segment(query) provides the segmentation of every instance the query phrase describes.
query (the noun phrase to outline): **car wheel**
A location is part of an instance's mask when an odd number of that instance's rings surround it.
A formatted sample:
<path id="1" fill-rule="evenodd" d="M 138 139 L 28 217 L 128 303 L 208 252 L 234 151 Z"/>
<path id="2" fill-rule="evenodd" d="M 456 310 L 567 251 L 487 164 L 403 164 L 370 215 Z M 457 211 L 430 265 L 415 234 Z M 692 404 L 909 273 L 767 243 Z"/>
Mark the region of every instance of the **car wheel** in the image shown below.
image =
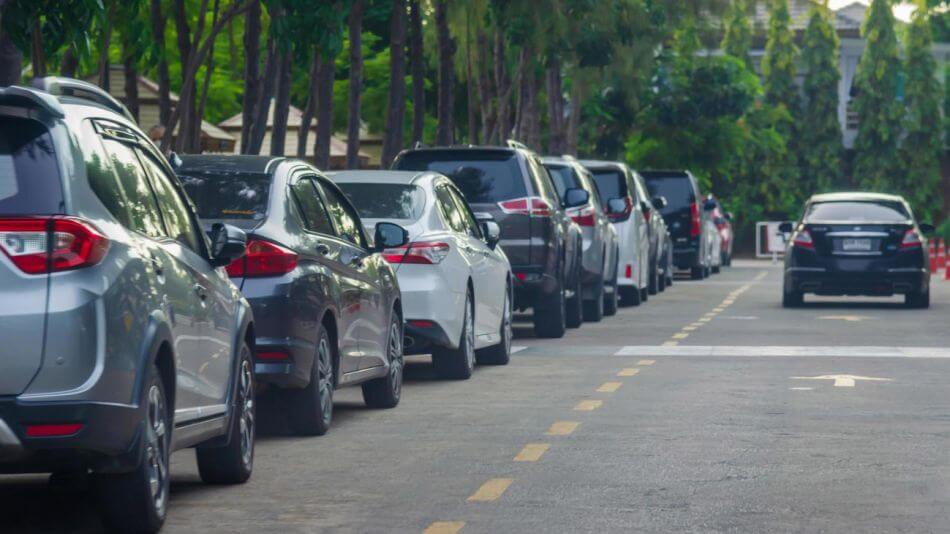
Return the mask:
<path id="1" fill-rule="evenodd" d="M 533 321 L 535 334 L 541 338 L 560 338 L 564 336 L 566 329 L 566 301 L 563 289 L 563 280 L 558 280 L 555 291 L 547 295 L 542 296 L 534 309 Z"/>
<path id="2" fill-rule="evenodd" d="M 443 379 L 465 380 L 471 377 L 474 369 L 475 361 L 475 355 L 474 342 L 475 344 L 473 301 L 471 293 L 467 293 L 463 315 L 463 326 L 457 350 L 444 347 L 438 347 L 433 350 L 432 359 L 436 374 Z"/>
<path id="3" fill-rule="evenodd" d="M 640 290 L 641 300 L 641 302 L 647 302 L 649 299 L 649 292 L 648 288 L 644 288 Z"/>
<path id="4" fill-rule="evenodd" d="M 916 292 L 905 294 L 905 307 L 917 309 L 928 309 L 930 306 L 930 293 L 929 288 L 923 292 Z"/>
<path id="5" fill-rule="evenodd" d="M 601 274 L 601 277 L 594 285 L 591 289 L 591 293 L 596 296 L 591 300 L 585 300 L 583 314 L 585 322 L 597 322 L 601 321 L 604 315 L 605 300 L 604 295 L 604 290 L 605 284 Z"/>
<path id="6" fill-rule="evenodd" d="M 659 291 L 659 269 L 654 265 L 650 270 L 648 285 L 648 291 L 649 295 L 656 295 Z"/>
<path id="7" fill-rule="evenodd" d="M 583 322 L 583 297 L 581 281 L 581 277 L 579 273 L 575 273 L 573 280 L 573 296 L 566 301 L 566 312 L 565 323 L 568 328 L 577 328 L 581 326 Z M 580 258 L 578 258 L 576 265 L 580 265 Z"/>
<path id="8" fill-rule="evenodd" d="M 142 451 L 138 464 L 132 472 L 117 474 L 100 474 L 95 477 L 95 484 L 103 515 L 104 522 L 109 530 L 140 532 L 156 532 L 161 529 L 166 516 L 170 482 L 169 460 L 170 456 L 171 418 L 164 386 L 159 377 L 158 367 L 153 364 L 149 369 L 149 375 L 146 379 L 142 402 L 146 411 L 141 443 Z"/>
<path id="9" fill-rule="evenodd" d="M 619 293 L 622 305 L 627 306 L 637 306 L 641 304 L 641 295 L 639 289 L 635 286 L 623 286 L 619 288 Z"/>
<path id="10" fill-rule="evenodd" d="M 659 277 L 658 282 L 658 291 L 660 292 L 664 292 L 667 286 L 667 281 L 666 274 L 664 273 Z"/>
<path id="11" fill-rule="evenodd" d="M 221 447 L 200 447 L 195 450 L 200 478 L 207 484 L 238 484 L 246 482 L 252 474 L 256 430 L 255 385 L 253 364 L 250 349 L 244 341 L 240 349 L 240 356 L 233 401 L 228 444 Z"/>
<path id="12" fill-rule="evenodd" d="M 402 319 L 394 309 L 387 342 L 387 358 L 389 366 L 387 376 L 367 382 L 362 385 L 362 392 L 365 403 L 371 408 L 384 409 L 393 408 L 398 405 L 401 397 L 401 390 L 403 382 L 404 362 L 403 342 Z"/>
<path id="13" fill-rule="evenodd" d="M 701 266 L 695 266 L 691 268 L 690 276 L 692 280 L 702 280 L 704 277 L 705 267 Z"/>
<path id="14" fill-rule="evenodd" d="M 794 308 L 802 306 L 804 302 L 804 294 L 799 291 L 789 291 L 783 288 L 783 295 L 782 304 L 784 308 Z"/>
<path id="15" fill-rule="evenodd" d="M 325 328 L 321 324 L 317 346 L 317 353 L 311 371 L 310 383 L 303 389 L 292 391 L 290 396 L 289 419 L 291 427 L 297 434 L 318 436 L 326 434 L 330 427 L 333 415 L 334 371 L 334 359 L 335 349 Z"/>
<path id="16" fill-rule="evenodd" d="M 715 266 L 711 267 L 711 272 L 714 274 L 719 274 L 721 270 L 721 267 L 719 266 Z"/>
<path id="17" fill-rule="evenodd" d="M 619 298 L 618 291 L 618 275 L 619 265 L 615 265 L 613 275 L 610 283 L 606 286 L 607 292 L 605 293 L 604 316 L 612 316 L 616 314 L 618 309 L 618 302 Z"/>
<path id="18" fill-rule="evenodd" d="M 512 327 L 512 302 L 510 290 L 506 290 L 505 298 L 499 333 L 501 341 L 497 345 L 480 350 L 476 352 L 477 363 L 481 365 L 506 365 L 510 362 L 511 345 L 513 336 Z"/>

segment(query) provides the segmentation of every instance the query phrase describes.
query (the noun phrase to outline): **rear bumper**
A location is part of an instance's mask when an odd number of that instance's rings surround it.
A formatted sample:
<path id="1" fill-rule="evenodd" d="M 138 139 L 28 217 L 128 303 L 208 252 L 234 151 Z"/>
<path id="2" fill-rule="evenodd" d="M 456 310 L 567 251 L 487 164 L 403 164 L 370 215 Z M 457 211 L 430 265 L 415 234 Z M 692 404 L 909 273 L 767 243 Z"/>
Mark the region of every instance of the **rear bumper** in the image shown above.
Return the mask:
<path id="1" fill-rule="evenodd" d="M 678 246 L 674 248 L 673 255 L 674 265 L 679 269 L 689 269 L 700 265 L 700 255 L 696 246 Z"/>
<path id="2" fill-rule="evenodd" d="M 542 297 L 554 293 L 558 288 L 558 281 L 554 275 L 545 272 L 543 268 L 536 266 L 513 265 L 512 270 L 514 277 L 513 283 L 514 287 L 514 305 L 516 309 L 523 310 L 534 307 Z"/>
<path id="3" fill-rule="evenodd" d="M 404 351 L 407 355 L 431 353 L 433 347 L 436 346 L 452 348 L 457 348 L 458 342 L 452 342 L 445 330 L 436 321 L 428 321 L 432 326 L 420 326 L 412 324 L 413 319 L 409 319 L 406 323 L 404 329 Z"/>
<path id="4" fill-rule="evenodd" d="M 283 338 L 269 338 L 257 337 L 255 341 L 255 376 L 259 382 L 289 388 L 303 388 L 309 384 L 316 350 L 314 345 L 306 341 L 290 340 Z M 265 353 L 286 355 L 286 359 L 264 359 L 260 356 Z"/>
<path id="5" fill-rule="evenodd" d="M 924 269 L 912 268 L 893 268 L 877 271 L 850 271 L 830 270 L 819 267 L 790 267 L 785 270 L 785 286 L 787 290 L 822 295 L 885 296 L 925 291 L 929 283 L 930 273 Z"/>
<path id="6" fill-rule="evenodd" d="M 0 473 L 40 473 L 66 470 L 89 469 L 98 472 L 123 472 L 131 470 L 139 463 L 140 443 L 145 418 L 144 409 L 139 406 L 91 402 L 22 402 L 15 399 L 0 400 Z M 28 425 L 61 424 L 76 423 L 83 425 L 76 434 L 60 437 L 31 437 L 26 434 Z"/>

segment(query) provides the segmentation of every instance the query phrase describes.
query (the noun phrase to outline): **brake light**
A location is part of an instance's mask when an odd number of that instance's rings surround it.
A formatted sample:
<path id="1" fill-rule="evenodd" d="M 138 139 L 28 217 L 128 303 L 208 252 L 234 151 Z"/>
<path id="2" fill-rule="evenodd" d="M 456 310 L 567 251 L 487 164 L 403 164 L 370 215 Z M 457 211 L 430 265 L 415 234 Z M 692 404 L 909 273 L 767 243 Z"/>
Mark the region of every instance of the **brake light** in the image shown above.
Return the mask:
<path id="1" fill-rule="evenodd" d="M 249 240 L 246 255 L 231 262 L 225 269 L 230 277 L 264 277 L 284 275 L 294 270 L 298 262 L 298 255 L 291 250 L 277 244 L 261 240 Z"/>
<path id="2" fill-rule="evenodd" d="M 630 197 L 624 197 L 625 207 L 623 212 L 617 213 L 608 213 L 607 216 L 609 220 L 614 221 L 623 221 L 627 219 L 632 212 L 633 205 L 632 201 Z M 649 221 L 649 216 L 647 216 L 647 220 Z"/>
<path id="3" fill-rule="evenodd" d="M 572 220 L 581 226 L 588 227 L 593 227 L 595 223 L 594 212 L 594 208 L 589 205 L 572 211 L 571 210 L 570 216 Z"/>
<path id="4" fill-rule="evenodd" d="M 75 435 L 82 429 L 84 425 L 79 423 L 69 423 L 65 424 L 51 424 L 29 425 L 25 428 L 27 437 L 35 438 L 40 437 L 63 437 Z"/>
<path id="5" fill-rule="evenodd" d="M 434 322 L 426 320 L 410 320 L 406 322 L 412 326 L 420 328 L 432 328 L 435 326 Z"/>
<path id="6" fill-rule="evenodd" d="M 110 244 L 109 240 L 90 223 L 79 218 L 47 217 L 0 219 L 0 248 L 19 270 L 27 274 L 39 274 L 77 269 L 97 264 L 107 254 Z"/>
<path id="7" fill-rule="evenodd" d="M 793 246 L 795 247 L 807 249 L 814 249 L 814 243 L 812 238 L 810 234 L 807 230 L 803 230 L 797 234 L 793 241 Z"/>
<path id="8" fill-rule="evenodd" d="M 628 279 L 633 277 L 632 272 L 632 266 L 631 264 L 627 264 L 625 270 L 625 278 L 629 278 Z"/>
<path id="9" fill-rule="evenodd" d="M 695 237 L 699 236 L 701 232 L 701 221 L 699 208 L 699 204 L 695 201 L 690 204 L 690 236 Z"/>
<path id="10" fill-rule="evenodd" d="M 390 263 L 405 264 L 439 264 L 448 254 L 450 250 L 449 244 L 442 242 L 414 242 L 402 247 L 387 249 L 382 252 L 383 257 Z"/>
<path id="11" fill-rule="evenodd" d="M 259 360 L 270 361 L 281 361 L 290 359 L 289 355 L 285 352 L 279 351 L 265 351 L 261 352 L 257 352 L 255 357 Z"/>
<path id="12" fill-rule="evenodd" d="M 917 248 L 922 248 L 922 243 L 921 239 L 919 235 L 916 231 L 912 229 L 908 229 L 905 233 L 900 246 L 902 250 Z"/>
<path id="13" fill-rule="evenodd" d="M 544 199 L 539 197 L 525 197 L 501 202 L 498 205 L 503 212 L 507 214 L 518 214 L 536 217 L 550 217 L 554 210 L 549 202 Z"/>

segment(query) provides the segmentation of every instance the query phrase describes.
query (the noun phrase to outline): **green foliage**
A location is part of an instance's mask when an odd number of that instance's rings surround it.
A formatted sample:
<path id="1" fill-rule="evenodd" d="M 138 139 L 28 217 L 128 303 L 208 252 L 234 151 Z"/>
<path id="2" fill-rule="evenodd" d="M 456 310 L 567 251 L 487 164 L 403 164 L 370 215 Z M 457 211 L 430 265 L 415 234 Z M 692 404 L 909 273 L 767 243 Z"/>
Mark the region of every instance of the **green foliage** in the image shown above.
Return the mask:
<path id="1" fill-rule="evenodd" d="M 813 192 L 826 192 L 842 187 L 842 142 L 841 127 L 838 117 L 838 86 L 840 78 L 838 63 L 838 41 L 832 20 L 833 15 L 827 7 L 814 5 L 810 13 L 808 26 L 805 32 L 802 56 L 805 72 L 804 89 L 805 97 L 802 122 L 808 133 L 808 142 L 801 145 L 802 180 L 806 194 Z"/>
<path id="2" fill-rule="evenodd" d="M 721 46 L 722 50 L 727 54 L 743 61 L 750 72 L 753 67 L 749 53 L 752 42 L 752 30 L 749 18 L 749 9 L 748 0 L 732 0 L 726 21 L 725 32 Z"/>
<path id="3" fill-rule="evenodd" d="M 51 57 L 66 45 L 73 45 L 82 52 L 87 51 L 89 47 L 90 30 L 96 17 L 101 18 L 105 12 L 102 0 L 8 0 L 4 5 L 2 23 L 4 32 L 8 33 L 13 41 L 26 57 L 30 55 L 32 25 L 38 21 L 43 40 L 44 56 Z"/>

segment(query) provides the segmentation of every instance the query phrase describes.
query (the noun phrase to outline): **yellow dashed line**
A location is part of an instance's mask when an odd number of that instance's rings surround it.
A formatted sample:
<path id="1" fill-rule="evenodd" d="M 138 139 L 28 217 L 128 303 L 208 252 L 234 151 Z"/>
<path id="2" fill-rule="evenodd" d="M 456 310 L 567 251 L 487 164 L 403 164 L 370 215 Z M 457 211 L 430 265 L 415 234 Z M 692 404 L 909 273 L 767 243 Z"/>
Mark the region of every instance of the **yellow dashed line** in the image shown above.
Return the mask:
<path id="1" fill-rule="evenodd" d="M 473 494 L 466 500 L 469 502 L 489 502 L 497 500 L 508 488 L 512 483 L 514 479 L 504 478 L 496 478 L 487 481 Z"/>
<path id="2" fill-rule="evenodd" d="M 725 309 L 725 308 L 720 307 L 714 308 L 713 312 L 720 313 L 726 310 Z"/>
<path id="3" fill-rule="evenodd" d="M 603 402 L 600 400 L 585 400 L 579 402 L 574 408 L 575 411 L 592 411 L 602 406 Z"/>
<path id="4" fill-rule="evenodd" d="M 653 365 L 655 362 L 655 360 L 640 360 L 637 364 L 637 365 L 646 366 Z"/>
<path id="5" fill-rule="evenodd" d="M 671 338 L 679 340 L 687 338 L 690 334 L 683 332 L 679 332 L 681 333 L 674 334 Z"/>
<path id="6" fill-rule="evenodd" d="M 596 391 L 603 393 L 611 393 L 616 391 L 622 386 L 622 382 L 606 382 L 600 386 Z"/>
<path id="7" fill-rule="evenodd" d="M 691 327 L 697 328 L 703 326 L 703 323 L 697 322 L 695 322 L 690 325 Z"/>
<path id="8" fill-rule="evenodd" d="M 621 377 L 626 377 L 635 376 L 639 373 L 639 369 L 635 368 L 625 368 L 618 372 L 616 376 Z"/>
<path id="9" fill-rule="evenodd" d="M 533 444 L 528 444 L 514 457 L 514 461 L 523 462 L 534 462 L 539 460 L 550 447 L 550 444 L 540 443 L 531 443 Z"/>
<path id="10" fill-rule="evenodd" d="M 559 421 L 554 423 L 553 423 L 545 434 L 551 436 L 558 436 L 569 435 L 575 431 L 581 423 L 572 421 Z"/>
<path id="11" fill-rule="evenodd" d="M 710 322 L 712 318 L 710 317 L 704 317 L 700 319 L 699 318 L 699 322 L 706 323 Z"/>
<path id="12" fill-rule="evenodd" d="M 698 327 L 690 325 L 682 328 L 683 331 L 693 331 L 697 330 Z"/>
<path id="13" fill-rule="evenodd" d="M 423 532 L 423 534 L 456 534 L 465 526 L 465 522 L 461 521 L 435 521 L 426 528 Z"/>

